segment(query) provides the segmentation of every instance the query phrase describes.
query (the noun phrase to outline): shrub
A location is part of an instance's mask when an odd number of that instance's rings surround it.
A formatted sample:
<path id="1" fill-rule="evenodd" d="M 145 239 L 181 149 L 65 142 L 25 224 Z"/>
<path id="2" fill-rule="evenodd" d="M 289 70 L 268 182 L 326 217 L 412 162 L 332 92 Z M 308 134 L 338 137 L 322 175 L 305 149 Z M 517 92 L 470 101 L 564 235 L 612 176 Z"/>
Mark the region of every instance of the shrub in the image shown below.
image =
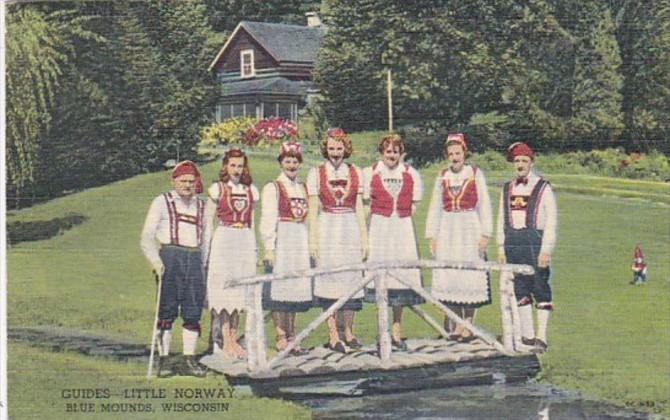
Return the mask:
<path id="1" fill-rule="evenodd" d="M 86 221 L 87 217 L 78 213 L 68 213 L 63 217 L 46 220 L 30 221 L 26 222 L 18 221 L 7 224 L 7 234 L 9 245 L 15 245 L 21 242 L 44 240 L 49 239 L 54 236 L 62 234 L 66 231 Z"/>
<path id="2" fill-rule="evenodd" d="M 245 139 L 245 134 L 250 127 L 253 127 L 255 119 L 250 117 L 238 117 L 209 125 L 201 130 L 201 145 L 208 146 L 226 145 L 232 143 L 242 143 Z"/>
<path id="3" fill-rule="evenodd" d="M 582 174 L 590 174 L 638 179 L 645 178 L 665 181 L 670 180 L 670 164 L 667 157 L 659 152 L 653 151 L 648 154 L 633 153 L 629 155 L 618 149 L 607 149 L 603 150 L 579 151 L 561 154 L 554 153 L 538 156 L 537 161 L 538 165 L 543 171 Z"/>
<path id="4" fill-rule="evenodd" d="M 478 167 L 485 171 L 502 171 L 509 170 L 509 164 L 506 160 L 505 156 L 501 153 L 489 150 L 483 153 L 469 155 L 467 159 Z"/>

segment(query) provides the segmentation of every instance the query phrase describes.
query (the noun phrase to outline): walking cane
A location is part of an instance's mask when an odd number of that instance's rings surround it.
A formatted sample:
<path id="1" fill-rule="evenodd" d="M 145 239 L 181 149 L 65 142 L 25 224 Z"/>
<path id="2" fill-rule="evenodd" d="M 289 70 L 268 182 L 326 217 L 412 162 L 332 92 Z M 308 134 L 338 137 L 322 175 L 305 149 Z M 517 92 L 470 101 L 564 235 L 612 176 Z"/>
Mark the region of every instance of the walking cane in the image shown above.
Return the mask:
<path id="1" fill-rule="evenodd" d="M 162 275 L 154 272 L 157 285 L 157 292 L 156 303 L 155 316 L 153 324 L 149 362 L 147 376 L 147 378 L 151 378 L 153 373 L 154 355 L 158 332 L 158 318 L 159 314 L 160 300 L 162 284 Z"/>

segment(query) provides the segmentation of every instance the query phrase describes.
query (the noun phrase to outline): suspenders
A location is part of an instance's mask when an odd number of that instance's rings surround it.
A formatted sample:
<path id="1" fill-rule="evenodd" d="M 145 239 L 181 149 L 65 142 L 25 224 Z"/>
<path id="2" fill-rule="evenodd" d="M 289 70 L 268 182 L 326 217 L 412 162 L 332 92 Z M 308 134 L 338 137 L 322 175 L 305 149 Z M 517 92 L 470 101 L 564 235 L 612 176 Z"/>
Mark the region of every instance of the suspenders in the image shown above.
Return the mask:
<path id="1" fill-rule="evenodd" d="M 528 205 L 526 209 L 526 229 L 537 229 L 537 218 L 539 207 L 539 198 L 548 182 L 541 178 L 534 187 L 528 199 Z M 503 195 L 505 224 L 506 228 L 513 228 L 511 217 L 510 204 L 510 200 L 513 184 L 511 180 L 505 183 L 503 188 L 505 192 Z"/>
<path id="2" fill-rule="evenodd" d="M 181 246 L 179 240 L 179 229 L 180 223 L 186 223 L 195 225 L 198 245 L 200 244 L 202 235 L 205 204 L 204 201 L 195 198 L 197 202 L 197 211 L 196 216 L 181 213 L 177 212 L 175 200 L 171 193 L 169 192 L 163 194 L 168 211 L 170 227 L 170 243 L 174 245 Z"/>

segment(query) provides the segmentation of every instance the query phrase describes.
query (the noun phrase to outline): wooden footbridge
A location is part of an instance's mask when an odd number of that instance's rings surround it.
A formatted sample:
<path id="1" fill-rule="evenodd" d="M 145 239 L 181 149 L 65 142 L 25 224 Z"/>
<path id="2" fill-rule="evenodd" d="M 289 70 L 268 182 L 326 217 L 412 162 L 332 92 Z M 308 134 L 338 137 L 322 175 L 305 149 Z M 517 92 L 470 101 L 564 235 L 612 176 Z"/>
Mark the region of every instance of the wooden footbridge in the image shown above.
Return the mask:
<path id="1" fill-rule="evenodd" d="M 533 268 L 525 265 L 499 264 L 491 262 L 472 263 L 426 260 L 392 263 L 367 263 L 327 269 L 317 269 L 282 275 L 265 275 L 236 280 L 230 287 L 248 285 L 248 301 L 252 303 L 248 310 L 245 330 L 247 357 L 244 361 L 229 359 L 220 354 L 204 356 L 200 361 L 210 369 L 224 374 L 232 385 L 249 385 L 255 394 L 266 396 L 302 397 L 335 395 L 352 396 L 416 389 L 523 381 L 536 375 L 540 367 L 536 355 L 521 350 L 519 320 L 512 280 L 514 273 L 532 274 Z M 449 268 L 465 270 L 500 271 L 501 317 L 503 331 L 502 342 L 489 333 L 461 318 L 435 298 L 424 288 L 404 283 L 455 322 L 469 329 L 477 339 L 469 342 L 447 341 L 448 334 L 438 322 L 418 306 L 410 308 L 437 332 L 440 337 L 432 339 L 407 339 L 407 351 L 392 351 L 389 328 L 388 305 L 384 273 L 392 276 L 392 270 L 399 268 Z M 261 289 L 264 282 L 282 281 L 297 277 L 313 276 L 350 271 L 363 271 L 367 274 L 356 286 L 344 291 L 340 298 L 327 310 L 321 313 L 283 350 L 268 360 L 266 352 L 265 328 L 261 299 Z M 378 329 L 378 343 L 344 355 L 322 347 L 311 348 L 305 355 L 293 356 L 290 352 L 342 305 L 370 282 L 375 282 Z"/>

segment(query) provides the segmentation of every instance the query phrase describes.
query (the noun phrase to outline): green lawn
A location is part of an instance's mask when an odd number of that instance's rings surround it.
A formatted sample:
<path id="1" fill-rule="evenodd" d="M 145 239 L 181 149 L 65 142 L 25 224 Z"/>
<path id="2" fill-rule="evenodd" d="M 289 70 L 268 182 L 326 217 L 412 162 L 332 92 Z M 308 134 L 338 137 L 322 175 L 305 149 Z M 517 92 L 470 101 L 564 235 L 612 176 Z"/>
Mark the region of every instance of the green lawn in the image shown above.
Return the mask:
<path id="1" fill-rule="evenodd" d="M 136 363 L 113 362 L 67 353 L 49 353 L 25 345 L 9 344 L 10 363 L 8 375 L 10 387 L 9 398 L 9 414 L 12 419 L 46 418 L 50 419 L 77 418 L 171 419 L 209 419 L 214 418 L 235 419 L 252 418 L 261 412 L 272 414 L 262 417 L 276 419 L 311 419 L 309 410 L 281 400 L 262 399 L 240 394 L 230 390 L 222 376 L 212 376 L 202 379 L 183 377 L 175 377 L 159 381 L 149 380 L 139 374 L 147 367 Z M 216 404 L 214 413 L 181 412 L 175 413 L 164 411 L 162 404 L 195 403 Z M 134 388 L 151 388 L 156 392 L 160 389 L 164 390 L 165 398 L 124 398 L 123 392 Z M 217 391 L 217 397 L 196 399 L 183 398 L 189 394 L 179 394 L 180 398 L 175 398 L 177 391 L 184 389 L 206 388 Z M 82 389 L 109 390 L 109 398 L 74 399 L 69 396 Z M 77 412 L 83 408 L 69 404 L 92 403 L 96 414 Z M 226 398 L 219 398 L 218 389 L 222 389 Z M 153 411 L 149 411 L 146 404 L 150 404 Z M 225 408 L 218 404 L 229 404 Z"/>
<path id="2" fill-rule="evenodd" d="M 546 177 L 556 186 L 560 216 L 559 239 L 553 263 L 553 283 L 556 307 L 550 328 L 551 351 L 542 357 L 543 380 L 620 404 L 670 414 L 670 317 L 668 306 L 670 295 L 670 213 L 667 184 L 606 178 L 550 174 Z M 154 287 L 150 269 L 139 250 L 139 235 L 150 200 L 168 187 L 169 175 L 165 172 L 140 176 L 67 196 L 9 215 L 9 221 L 49 220 L 73 212 L 88 216 L 87 222 L 49 240 L 20 243 L 8 250 L 9 326 L 54 325 L 119 337 L 141 343 L 150 335 L 153 313 Z M 51 408 L 61 404 L 60 387 L 87 387 L 99 377 L 118 388 L 144 383 L 145 366 L 111 362 L 64 354 L 53 354 L 20 345 L 10 346 L 10 412 L 18 418 L 33 416 L 60 418 L 62 413 Z M 650 282 L 643 287 L 629 287 L 631 254 L 636 243 L 640 243 L 649 264 Z M 437 167 L 422 169 L 426 192 L 415 221 L 422 257 L 428 257 L 427 245 L 423 235 L 426 209 Z M 260 187 L 278 173 L 278 164 L 270 152 L 251 158 L 253 181 Z M 233 405 L 243 410 L 257 403 L 280 418 L 306 412 L 295 406 L 268 400 L 247 399 Z M 494 333 L 500 330 L 496 279 L 494 276 L 494 303 L 479 312 L 477 322 Z M 372 342 L 375 336 L 375 308 L 367 306 L 357 319 L 356 329 L 363 341 Z M 435 335 L 412 314 L 407 315 L 403 326 L 408 336 Z M 364 163 L 374 158 L 375 134 L 354 138 L 356 150 L 364 149 Z M 496 209 L 501 186 L 507 173 L 487 173 L 493 204 Z M 204 166 L 205 185 L 216 178 L 218 162 Z M 323 327 L 306 344 L 316 345 L 327 341 Z M 299 325 L 304 326 L 313 316 L 298 315 Z M 174 349 L 180 349 L 180 334 L 175 334 Z M 192 385 L 200 382 L 187 379 L 174 379 Z M 34 390 L 30 402 L 26 398 L 28 387 Z M 152 382 L 150 386 L 162 386 L 164 382 Z M 489 255 L 495 257 L 494 245 Z"/>

